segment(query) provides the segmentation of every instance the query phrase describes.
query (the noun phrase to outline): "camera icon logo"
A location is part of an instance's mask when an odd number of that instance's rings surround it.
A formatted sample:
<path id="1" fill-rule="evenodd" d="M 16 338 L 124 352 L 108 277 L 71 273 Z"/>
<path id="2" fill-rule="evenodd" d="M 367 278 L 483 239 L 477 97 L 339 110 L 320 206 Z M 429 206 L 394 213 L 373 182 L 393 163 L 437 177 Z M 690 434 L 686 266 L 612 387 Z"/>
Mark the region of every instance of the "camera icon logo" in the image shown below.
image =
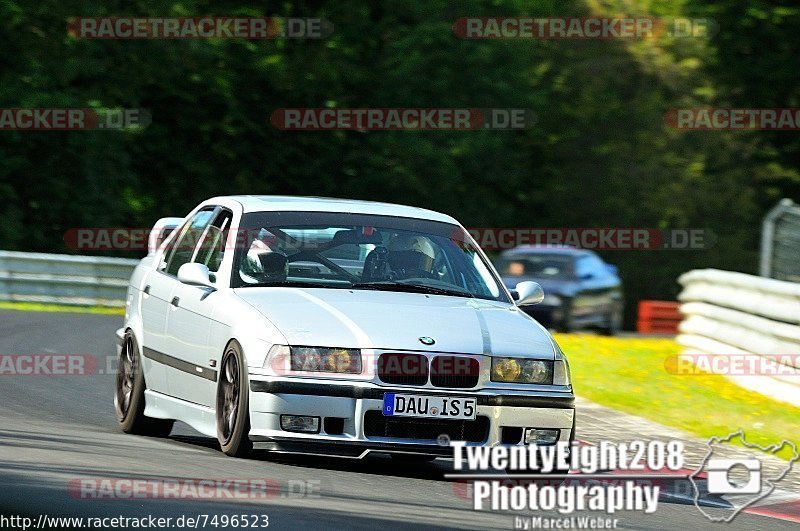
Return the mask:
<path id="1" fill-rule="evenodd" d="M 743 510 L 757 504 L 772 494 L 776 489 L 777 483 L 783 480 L 792 469 L 794 463 L 800 461 L 800 453 L 796 444 L 785 439 L 780 442 L 764 446 L 748 441 L 743 430 L 740 429 L 723 437 L 713 436 L 706 443 L 707 453 L 695 471 L 687 477 L 692 485 L 694 505 L 706 518 L 715 523 L 730 522 Z M 726 458 L 716 457 L 725 445 L 733 441 L 738 443 L 745 448 L 747 452 L 761 452 L 758 454 L 749 453 L 737 458 Z M 731 511 L 721 515 L 709 513 L 700 498 L 709 494 L 713 500 L 712 506 L 722 501 L 730 505 Z M 763 461 L 758 457 L 769 459 L 782 451 L 790 451 L 794 455 L 785 462 L 778 458 L 768 461 Z M 762 463 L 771 463 L 766 469 L 762 471 Z M 700 487 L 705 479 L 704 489 Z M 705 471 L 705 478 L 701 476 Z"/>
<path id="2" fill-rule="evenodd" d="M 748 459 L 709 459 L 707 467 L 707 489 L 710 494 L 759 494 L 762 488 L 761 475 L 761 462 L 754 458 Z M 747 481 L 741 482 L 734 477 L 738 469 L 750 474 Z"/>

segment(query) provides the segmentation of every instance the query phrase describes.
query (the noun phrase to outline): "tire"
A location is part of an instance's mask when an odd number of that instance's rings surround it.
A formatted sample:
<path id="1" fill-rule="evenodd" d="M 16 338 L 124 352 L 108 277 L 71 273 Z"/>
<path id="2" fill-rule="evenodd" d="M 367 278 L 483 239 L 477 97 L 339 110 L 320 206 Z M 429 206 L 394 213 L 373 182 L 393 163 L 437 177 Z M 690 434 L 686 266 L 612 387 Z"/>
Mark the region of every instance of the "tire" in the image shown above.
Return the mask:
<path id="1" fill-rule="evenodd" d="M 426 463 L 431 462 L 437 458 L 433 456 L 422 455 L 408 454 L 391 454 L 392 460 L 401 463 L 406 463 L 410 464 L 417 463 Z"/>
<path id="2" fill-rule="evenodd" d="M 570 300 L 568 300 L 563 303 L 562 308 L 562 312 L 563 314 L 560 320 L 556 326 L 556 330 L 561 333 L 568 333 L 573 331 L 575 327 L 571 316 L 572 308 L 572 304 Z"/>
<path id="3" fill-rule="evenodd" d="M 524 475 L 531 476 L 536 476 L 554 474 L 568 474 L 570 469 L 563 469 L 556 467 L 552 471 L 545 474 L 538 469 L 531 470 L 531 469 L 514 470 L 510 468 L 506 468 L 505 471 L 508 476 Z"/>
<path id="4" fill-rule="evenodd" d="M 222 452 L 229 456 L 236 457 L 245 457 L 249 455 L 252 449 L 252 443 L 249 438 L 250 425 L 249 412 L 249 391 L 247 383 L 247 369 L 241 347 L 236 341 L 231 341 L 226 348 L 220 367 L 217 390 L 216 408 L 215 413 L 218 439 Z"/>
<path id="5" fill-rule="evenodd" d="M 620 331 L 622 323 L 622 312 L 620 308 L 618 308 L 611 311 L 606 318 L 606 325 L 600 328 L 599 331 L 603 336 L 614 336 Z"/>
<path id="6" fill-rule="evenodd" d="M 145 404 L 144 392 L 147 387 L 142 369 L 138 344 L 132 332 L 128 330 L 124 337 L 118 363 L 114 401 L 116 416 L 122 431 L 126 433 L 155 437 L 167 437 L 173 428 L 174 420 L 157 419 L 144 416 Z"/>

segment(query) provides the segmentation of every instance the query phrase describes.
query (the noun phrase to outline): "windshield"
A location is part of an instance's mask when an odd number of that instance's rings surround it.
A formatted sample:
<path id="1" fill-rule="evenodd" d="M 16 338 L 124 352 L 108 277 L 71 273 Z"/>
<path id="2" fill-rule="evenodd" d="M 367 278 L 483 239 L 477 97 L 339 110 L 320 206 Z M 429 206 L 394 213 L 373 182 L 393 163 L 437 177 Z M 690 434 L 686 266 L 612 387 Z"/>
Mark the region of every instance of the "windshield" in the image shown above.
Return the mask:
<path id="1" fill-rule="evenodd" d="M 237 246 L 232 283 L 233 287 L 266 286 L 284 286 L 340 288 L 372 290 L 405 291 L 458 296 L 510 302 L 491 267 L 470 243 L 462 228 L 448 223 L 397 217 L 339 213 L 260 212 L 243 215 L 241 226 L 246 236 L 245 246 Z"/>
<path id="2" fill-rule="evenodd" d="M 572 277 L 574 273 L 573 262 L 573 257 L 568 255 L 551 253 L 551 254 L 540 253 L 501 257 L 496 264 L 498 270 L 503 277 L 531 277 L 543 279 L 567 279 Z"/>

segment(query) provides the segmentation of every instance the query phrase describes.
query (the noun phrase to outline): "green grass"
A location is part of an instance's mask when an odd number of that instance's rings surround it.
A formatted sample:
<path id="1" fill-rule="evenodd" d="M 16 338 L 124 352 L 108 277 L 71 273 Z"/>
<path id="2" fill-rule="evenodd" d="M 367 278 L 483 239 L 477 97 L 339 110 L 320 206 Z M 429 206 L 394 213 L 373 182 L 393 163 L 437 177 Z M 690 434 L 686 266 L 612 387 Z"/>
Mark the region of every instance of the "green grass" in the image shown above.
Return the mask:
<path id="1" fill-rule="evenodd" d="M 737 386 L 723 376 L 706 373 L 695 375 L 674 375 L 665 370 L 665 361 L 681 352 L 681 347 L 671 339 L 633 338 L 609 338 L 590 335 L 569 335 L 557 334 L 556 339 L 569 359 L 574 386 L 577 394 L 599 404 L 646 418 L 703 437 L 724 436 L 742 427 L 748 441 L 766 445 L 787 439 L 800 444 L 800 409 Z M 789 449 L 778 454 L 786 460 L 793 455 Z"/>
<path id="2" fill-rule="evenodd" d="M 37 312 L 53 312 L 82 313 L 112 315 L 124 315 L 125 309 L 121 308 L 96 306 L 78 306 L 51 304 L 20 302 L 0 302 L 0 310 L 32 311 Z"/>

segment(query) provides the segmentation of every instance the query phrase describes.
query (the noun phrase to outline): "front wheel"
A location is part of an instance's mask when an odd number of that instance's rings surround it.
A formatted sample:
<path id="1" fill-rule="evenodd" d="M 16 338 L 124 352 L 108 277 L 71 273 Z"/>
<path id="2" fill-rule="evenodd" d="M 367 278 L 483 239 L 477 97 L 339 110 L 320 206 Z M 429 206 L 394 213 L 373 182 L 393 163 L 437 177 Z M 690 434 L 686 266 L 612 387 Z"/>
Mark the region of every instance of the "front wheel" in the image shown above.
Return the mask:
<path id="1" fill-rule="evenodd" d="M 216 413 L 217 434 L 221 449 L 226 455 L 237 457 L 246 457 L 252 449 L 252 443 L 249 438 L 250 425 L 249 414 L 249 390 L 247 384 L 247 370 L 240 346 L 236 341 L 232 341 L 227 347 L 222 360 L 217 390 Z"/>
<path id="2" fill-rule="evenodd" d="M 391 454 L 391 459 L 400 463 L 415 464 L 426 463 L 434 461 L 437 457 L 433 456 L 413 454 Z"/>
<path id="3" fill-rule="evenodd" d="M 561 333 L 570 333 L 576 328 L 572 316 L 572 304 L 571 300 L 566 300 L 562 303 L 561 310 L 561 317 L 556 324 L 556 330 Z"/>
<path id="4" fill-rule="evenodd" d="M 114 402 L 117 420 L 122 430 L 126 433 L 158 437 L 167 437 L 172 429 L 174 421 L 147 417 L 144 415 L 145 403 L 144 393 L 146 386 L 137 342 L 131 331 L 127 331 L 124 337 L 118 361 Z"/>
<path id="5" fill-rule="evenodd" d="M 621 330 L 623 318 L 621 308 L 614 308 L 606 317 L 606 324 L 600 328 L 600 334 L 608 336 L 614 336 Z"/>

